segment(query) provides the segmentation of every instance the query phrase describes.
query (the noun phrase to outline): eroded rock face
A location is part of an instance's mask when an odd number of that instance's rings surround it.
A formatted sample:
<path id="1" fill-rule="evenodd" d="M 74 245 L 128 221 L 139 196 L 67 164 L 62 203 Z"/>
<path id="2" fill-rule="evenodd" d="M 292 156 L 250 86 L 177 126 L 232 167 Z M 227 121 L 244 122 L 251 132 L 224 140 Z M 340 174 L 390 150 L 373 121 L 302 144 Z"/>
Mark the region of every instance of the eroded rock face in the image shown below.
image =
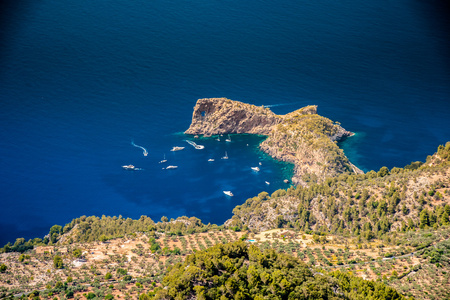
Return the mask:
<path id="1" fill-rule="evenodd" d="M 339 124 L 317 114 L 317 106 L 307 106 L 283 116 L 274 114 L 270 109 L 223 98 L 207 98 L 198 100 L 193 113 L 192 122 L 186 134 L 210 136 L 218 134 L 235 133 L 244 133 L 265 135 L 269 137 L 259 145 L 261 149 L 278 160 L 290 162 L 295 164 L 292 182 L 296 184 L 307 185 L 313 182 L 322 182 L 325 178 L 345 172 L 363 173 L 352 164 L 337 145 L 336 142 L 353 134 L 343 129 Z"/>
<path id="2" fill-rule="evenodd" d="M 204 99 L 199 99 L 195 105 L 191 124 L 189 128 L 185 133 L 187 134 L 211 136 L 212 135 L 230 133 L 244 133 L 268 135 L 273 126 L 281 122 L 282 118 L 276 115 L 269 109 L 223 98 L 208 98 Z"/>

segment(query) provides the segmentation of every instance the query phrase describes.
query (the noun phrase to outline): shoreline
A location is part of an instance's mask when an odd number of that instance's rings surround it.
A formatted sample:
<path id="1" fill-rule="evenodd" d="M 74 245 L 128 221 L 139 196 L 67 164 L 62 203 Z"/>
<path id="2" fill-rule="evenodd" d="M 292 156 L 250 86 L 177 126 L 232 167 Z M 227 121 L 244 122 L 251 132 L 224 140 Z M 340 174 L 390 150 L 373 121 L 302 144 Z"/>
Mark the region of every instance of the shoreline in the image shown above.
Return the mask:
<path id="1" fill-rule="evenodd" d="M 294 164 L 294 174 L 292 178 L 292 183 L 306 186 L 313 182 L 320 183 L 326 178 L 347 172 L 359 174 L 365 173 L 351 163 L 342 150 L 336 143 L 355 134 L 342 128 L 340 124 L 317 114 L 317 106 L 310 105 L 299 109 L 285 115 L 276 115 L 268 108 L 263 106 L 259 107 L 254 105 L 232 100 L 225 98 L 205 98 L 198 100 L 194 108 L 191 125 L 184 133 L 188 134 L 208 137 L 219 134 L 258 134 L 268 137 L 260 145 L 260 149 L 275 159 Z"/>

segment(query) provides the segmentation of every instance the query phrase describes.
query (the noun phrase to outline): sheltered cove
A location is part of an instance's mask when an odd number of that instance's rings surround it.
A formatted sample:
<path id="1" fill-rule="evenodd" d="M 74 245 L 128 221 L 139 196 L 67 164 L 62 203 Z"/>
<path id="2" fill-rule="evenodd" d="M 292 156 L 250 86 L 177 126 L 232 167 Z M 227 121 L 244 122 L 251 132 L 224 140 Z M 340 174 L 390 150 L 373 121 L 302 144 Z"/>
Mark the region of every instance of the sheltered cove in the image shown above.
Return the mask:
<path id="1" fill-rule="evenodd" d="M 326 178 L 347 172 L 354 173 L 364 173 L 352 164 L 337 145 L 337 142 L 353 134 L 343 128 L 339 124 L 317 114 L 317 106 L 307 106 L 285 115 L 276 115 L 270 109 L 224 98 L 207 98 L 198 100 L 194 108 L 191 125 L 184 133 L 194 135 L 201 135 L 208 137 L 213 135 L 233 133 L 241 133 L 265 135 L 267 139 L 260 144 L 260 149 L 279 160 L 293 163 L 295 166 L 292 181 L 295 184 L 307 185 L 311 182 L 321 182 Z"/>

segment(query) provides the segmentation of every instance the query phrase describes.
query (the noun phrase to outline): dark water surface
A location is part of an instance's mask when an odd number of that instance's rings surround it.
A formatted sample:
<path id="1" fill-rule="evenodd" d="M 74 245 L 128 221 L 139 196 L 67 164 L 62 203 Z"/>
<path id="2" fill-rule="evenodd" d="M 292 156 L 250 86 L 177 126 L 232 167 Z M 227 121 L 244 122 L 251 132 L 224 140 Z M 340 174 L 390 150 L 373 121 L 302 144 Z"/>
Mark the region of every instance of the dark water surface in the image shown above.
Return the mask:
<path id="1" fill-rule="evenodd" d="M 286 187 L 282 181 L 292 170 L 290 166 L 274 161 L 257 150 L 261 137 L 232 136 L 233 143 L 202 140 L 205 150 L 196 150 L 186 143 L 181 132 L 188 128 L 195 102 L 200 97 L 224 97 L 254 104 L 272 106 L 273 112 L 283 114 L 310 104 L 318 105 L 320 114 L 342 123 L 345 128 L 358 133 L 342 145 L 346 153 L 354 163 L 365 170 L 402 166 L 416 160 L 423 160 L 450 137 L 450 83 L 449 10 L 444 1 L 288 1 L 140 0 L 92 1 L 42 0 L 38 1 L 2 1 L 0 7 L 0 245 L 20 237 L 42 237 L 53 224 L 64 224 L 81 215 L 120 215 L 135 218 L 145 214 L 158 221 L 162 215 L 175 218 L 181 215 L 196 216 L 207 222 L 220 224 L 231 216 L 232 207 L 265 190 L 269 192 Z M 175 170 L 162 170 L 159 162 L 165 154 L 170 164 L 180 166 Z M 126 164 L 133 164 L 145 170 L 137 172 L 126 172 L 120 168 Z M 148 157 L 143 156 L 141 149 L 131 146 L 131 140 L 149 150 Z M 185 146 L 185 150 L 174 153 L 169 151 L 174 145 Z M 250 168 L 262 161 L 260 173 L 253 173 Z M 236 197 L 226 198 L 222 190 L 232 190 Z M 227 161 L 219 160 L 226 150 L 231 158 Z M 209 164 L 207 158 L 216 158 Z"/>

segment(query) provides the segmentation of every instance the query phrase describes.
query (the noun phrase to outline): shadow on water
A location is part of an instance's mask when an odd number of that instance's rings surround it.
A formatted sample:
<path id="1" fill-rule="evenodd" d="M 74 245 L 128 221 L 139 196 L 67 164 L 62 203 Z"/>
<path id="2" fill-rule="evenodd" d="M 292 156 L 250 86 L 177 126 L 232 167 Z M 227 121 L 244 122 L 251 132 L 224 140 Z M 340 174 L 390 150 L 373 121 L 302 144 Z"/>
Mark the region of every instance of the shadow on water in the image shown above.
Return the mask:
<path id="1" fill-rule="evenodd" d="M 26 0 L 17 1 L 15 0 L 2 0 L 0 3 L 0 45 L 8 45 L 9 41 L 7 37 L 13 32 L 17 31 L 24 24 L 20 22 L 16 22 L 16 20 L 20 20 L 26 18 L 33 9 L 38 5 L 38 1 Z M 0 62 L 2 59 L 3 55 L 0 55 Z"/>
<path id="2" fill-rule="evenodd" d="M 438 44 L 440 51 L 450 74 L 450 57 L 448 54 L 450 51 L 450 46 L 448 38 L 450 34 L 450 1 L 446 0 L 431 0 L 429 1 L 418 1 L 412 2 L 418 7 L 417 9 L 423 17 L 425 21 L 429 26 L 429 30 L 441 38 L 435 40 L 440 41 Z"/>

